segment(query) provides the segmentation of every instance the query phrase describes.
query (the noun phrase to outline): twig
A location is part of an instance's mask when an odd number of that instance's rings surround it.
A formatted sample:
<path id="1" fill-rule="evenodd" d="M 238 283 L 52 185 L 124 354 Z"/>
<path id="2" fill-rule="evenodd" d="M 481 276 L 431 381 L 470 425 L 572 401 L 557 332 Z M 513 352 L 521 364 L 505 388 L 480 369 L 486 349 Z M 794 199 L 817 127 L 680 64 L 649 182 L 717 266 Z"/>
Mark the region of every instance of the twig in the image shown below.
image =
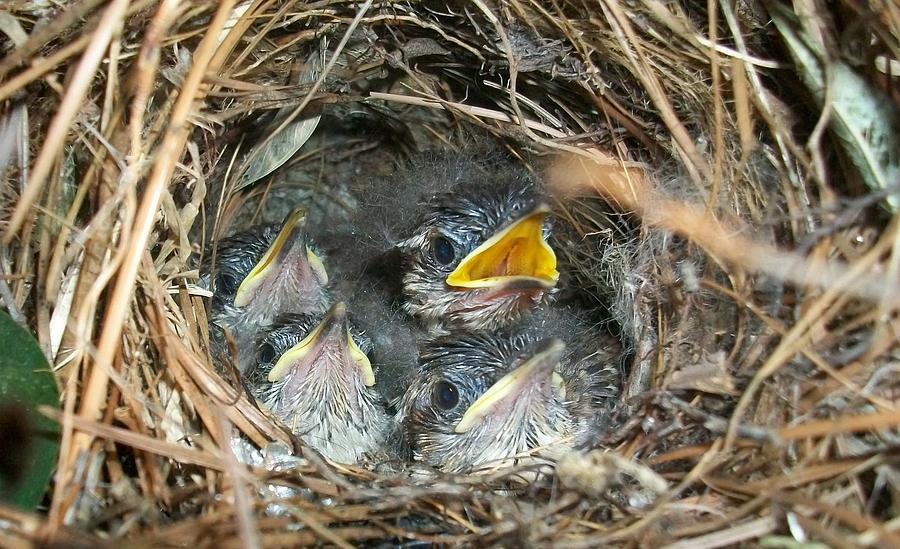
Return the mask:
<path id="1" fill-rule="evenodd" d="M 365 14 L 371 6 L 374 0 L 366 0 L 358 9 L 356 15 L 348 27 L 328 62 L 300 104 L 290 113 L 281 122 L 263 141 L 256 146 L 252 155 L 243 161 L 243 167 L 238 173 L 238 177 L 242 177 L 245 170 L 255 158 L 258 153 L 266 149 L 268 143 L 293 122 L 303 111 L 315 95 L 333 69 L 346 45 Z"/>
<path id="2" fill-rule="evenodd" d="M 251 500 L 244 479 L 244 468 L 235 455 L 230 443 L 230 439 L 233 435 L 231 426 L 226 418 L 220 411 L 216 411 L 216 416 L 219 436 L 217 442 L 224 455 L 225 470 L 230 476 L 236 511 L 239 535 L 244 547 L 248 549 L 260 549 L 262 544 L 254 516 Z"/>
<path id="3" fill-rule="evenodd" d="M 667 397 L 665 401 L 689 417 L 702 422 L 703 427 L 715 434 L 722 435 L 727 433 L 729 428 L 728 420 L 708 413 L 699 408 L 677 398 Z M 742 424 L 737 426 L 738 435 L 742 438 L 780 446 L 783 442 L 777 431 L 763 427 Z"/>
<path id="4" fill-rule="evenodd" d="M 7 253 L 7 247 L 0 244 L 0 295 L 11 318 L 18 324 L 24 328 L 28 329 L 28 321 L 17 305 L 15 299 L 7 281 L 7 277 L 9 274 L 9 269 Z"/>
<path id="5" fill-rule="evenodd" d="M 685 539 L 675 543 L 666 545 L 661 549 L 711 549 L 739 544 L 744 541 L 755 539 L 775 531 L 779 525 L 775 518 L 771 516 L 767 516 L 734 526 L 723 530 L 692 538 Z"/>
<path id="6" fill-rule="evenodd" d="M 226 467 L 221 457 L 202 451 L 178 445 L 154 438 L 125 429 L 108 425 L 76 416 L 71 416 L 72 427 L 83 433 L 87 433 L 99 437 L 129 445 L 135 448 L 173 459 L 178 462 L 198 465 L 220 471 L 225 471 Z M 43 406 L 38 409 L 41 413 L 50 418 L 61 423 L 65 422 L 65 414 L 50 407 Z"/>
<path id="7" fill-rule="evenodd" d="M 91 41 L 74 73 L 72 80 L 67 87 L 67 91 L 48 129 L 43 145 L 33 168 L 27 185 L 19 199 L 2 239 L 3 244 L 8 245 L 12 240 L 29 213 L 32 205 L 39 195 L 76 116 L 81 112 L 88 89 L 105 54 L 113 35 L 119 32 L 129 3 L 128 0 L 113 0 L 100 20 L 96 31 L 90 35 Z"/>
<path id="8" fill-rule="evenodd" d="M 119 272 L 119 276 L 103 320 L 104 329 L 98 347 L 96 362 L 106 366 L 93 368 L 85 386 L 79 416 L 88 420 L 98 418 L 106 398 L 109 376 L 106 370 L 112 363 L 120 342 L 120 335 L 131 304 L 137 272 L 152 229 L 164 186 L 169 180 L 182 150 L 190 129 L 188 118 L 195 103 L 202 94 L 200 87 L 205 71 L 218 69 L 208 65 L 219 43 L 218 35 L 228 18 L 235 0 L 223 0 L 210 24 L 209 31 L 200 44 L 194 57 L 194 64 L 183 83 L 181 92 L 174 107 L 169 127 L 157 154 L 155 164 L 147 182 L 144 197 L 135 219 L 131 243 Z M 87 449 L 92 437 L 85 433 L 76 433 L 67 463 L 73 464 L 80 453 Z"/>

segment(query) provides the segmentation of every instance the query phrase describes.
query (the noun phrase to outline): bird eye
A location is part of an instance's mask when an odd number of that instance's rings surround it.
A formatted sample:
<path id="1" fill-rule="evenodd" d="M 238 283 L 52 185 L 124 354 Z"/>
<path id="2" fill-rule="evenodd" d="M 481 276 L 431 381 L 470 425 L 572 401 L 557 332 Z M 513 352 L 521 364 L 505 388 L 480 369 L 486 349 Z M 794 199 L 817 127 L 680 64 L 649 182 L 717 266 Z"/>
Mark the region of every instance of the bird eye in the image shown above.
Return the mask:
<path id="1" fill-rule="evenodd" d="M 438 236 L 432 241 L 432 253 L 436 261 L 442 265 L 448 265 L 453 262 L 455 256 L 455 252 L 452 244 L 446 237 Z"/>
<path id="2" fill-rule="evenodd" d="M 459 394 L 456 386 L 449 382 L 441 380 L 435 387 L 433 398 L 434 404 L 439 408 L 445 410 L 451 410 L 459 403 Z"/>
<path id="3" fill-rule="evenodd" d="M 216 279 L 216 292 L 230 294 L 235 293 L 238 287 L 238 279 L 232 275 L 225 273 L 220 273 Z"/>
<path id="4" fill-rule="evenodd" d="M 272 345 L 268 343 L 264 343 L 260 348 L 258 356 L 258 362 L 262 364 L 268 364 L 273 362 L 276 354 L 275 350 Z"/>

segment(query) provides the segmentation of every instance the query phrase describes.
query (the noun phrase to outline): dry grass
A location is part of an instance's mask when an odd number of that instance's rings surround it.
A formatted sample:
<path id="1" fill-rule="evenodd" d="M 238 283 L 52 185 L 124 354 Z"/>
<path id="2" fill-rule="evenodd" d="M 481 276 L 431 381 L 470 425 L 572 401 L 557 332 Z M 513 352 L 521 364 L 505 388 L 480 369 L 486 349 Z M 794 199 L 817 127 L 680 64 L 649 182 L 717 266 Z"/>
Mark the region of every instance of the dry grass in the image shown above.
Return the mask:
<path id="1" fill-rule="evenodd" d="M 80 1 L 65 5 L 14 1 L 1 8 L 0 161 L 5 179 L 0 256 L 0 294 L 7 309 L 31 325 L 56 371 L 64 396 L 61 411 L 45 411 L 64 426 L 59 468 L 46 512 L 32 515 L 0 507 L 4 544 L 17 547 L 52 541 L 94 545 L 127 537 L 129 545 L 228 546 L 356 545 L 384 540 L 438 543 L 703 547 L 813 540 L 833 546 L 900 546 L 897 395 L 900 228 L 888 189 L 868 187 L 853 158 L 858 146 L 834 129 L 843 107 L 830 89 L 818 95 L 769 18 L 785 17 L 776 3 L 604 2 L 509 0 L 452 4 L 321 2 Z M 278 211 L 265 206 L 288 196 L 314 196 L 339 205 L 341 178 L 384 170 L 410 149 L 442 146 L 462 120 L 508 139 L 517 151 L 544 155 L 548 181 L 590 242 L 600 224 L 587 207 L 566 198 L 597 193 L 641 221 L 639 246 L 627 253 L 632 270 L 598 272 L 613 255 L 585 251 L 580 283 L 610 282 L 636 354 L 620 425 L 605 441 L 607 452 L 571 458 L 552 476 L 523 487 L 509 469 L 480 477 L 422 477 L 330 465 L 313 455 L 287 458 L 293 439 L 210 367 L 203 291 L 194 286 L 198 256 L 214 236 Z M 791 28 L 823 54 L 825 75 L 851 66 L 871 94 L 885 97 L 877 117 L 889 124 L 897 115 L 900 12 L 894 3 L 795 3 Z M 273 179 L 237 190 L 247 159 L 265 153 L 264 137 L 285 121 L 325 113 L 313 138 Z M 229 442 L 236 431 L 269 450 L 269 461 L 242 465 Z M 889 150 L 881 165 L 896 168 L 897 153 Z"/>

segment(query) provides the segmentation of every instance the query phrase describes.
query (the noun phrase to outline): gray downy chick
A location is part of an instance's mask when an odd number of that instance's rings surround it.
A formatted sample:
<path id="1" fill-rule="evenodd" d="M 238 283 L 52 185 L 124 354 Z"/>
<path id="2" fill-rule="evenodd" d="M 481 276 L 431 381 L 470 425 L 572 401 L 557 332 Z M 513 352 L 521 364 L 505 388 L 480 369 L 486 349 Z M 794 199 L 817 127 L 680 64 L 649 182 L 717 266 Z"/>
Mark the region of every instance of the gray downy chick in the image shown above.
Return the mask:
<path id="1" fill-rule="evenodd" d="M 405 311 L 418 318 L 435 333 L 446 333 L 454 329 L 491 330 L 514 324 L 553 296 L 559 277 L 555 252 L 547 242 L 551 228 L 550 208 L 544 200 L 539 183 L 523 168 L 508 162 L 491 162 L 477 156 L 458 155 L 423 164 L 402 177 L 415 181 L 434 179 L 443 181 L 444 190 L 425 197 L 418 222 L 406 238 L 397 244 L 403 259 L 403 288 Z"/>
<path id="2" fill-rule="evenodd" d="M 363 274 L 362 278 L 356 278 L 352 291 L 342 292 L 351 311 L 354 325 L 365 333 L 372 343 L 372 349 L 369 354 L 373 364 L 377 365 L 379 379 L 378 388 L 388 403 L 394 403 L 405 391 L 418 369 L 419 348 L 426 335 L 402 310 L 399 303 L 376 280 L 372 280 L 373 274 Z"/>
<path id="3" fill-rule="evenodd" d="M 372 342 L 366 335 L 357 331 L 349 322 L 346 305 L 341 301 L 324 314 L 288 314 L 278 318 L 271 330 L 261 341 L 257 349 L 255 364 L 244 376 L 252 394 L 303 441 L 332 461 L 351 464 L 358 462 L 382 446 L 390 425 L 385 400 L 376 387 L 375 372 L 368 356 L 372 351 Z"/>
<path id="4" fill-rule="evenodd" d="M 618 342 L 563 311 L 553 311 L 540 320 L 509 333 L 471 333 L 438 339 L 421 352 L 422 370 L 402 399 L 395 424 L 401 443 L 413 459 L 446 471 L 455 472 L 527 462 L 533 450 L 543 457 L 554 458 L 567 449 L 588 446 L 608 427 L 610 415 L 616 404 L 622 379 L 622 357 Z"/>
<path id="5" fill-rule="evenodd" d="M 390 279 L 399 272 L 399 256 L 395 250 L 382 251 L 366 247 L 363 242 L 346 233 L 342 234 L 333 233 L 323 236 L 321 241 L 326 244 L 330 265 L 334 265 L 331 290 L 336 297 L 346 302 L 351 314 L 354 326 L 366 334 L 373 346 L 370 357 L 379 368 L 378 389 L 391 404 L 401 396 L 418 370 L 419 347 L 426 334 L 403 309 L 399 285 Z"/>
<path id="6" fill-rule="evenodd" d="M 229 331 L 238 352 L 235 362 L 242 373 L 249 367 L 257 340 L 266 327 L 280 314 L 288 312 L 307 313 L 323 313 L 327 308 L 330 298 L 327 290 L 328 276 L 323 263 L 308 240 L 305 214 L 303 210 L 296 210 L 280 225 L 261 225 L 221 240 L 217 248 L 214 265 L 210 266 L 208 261 L 202 268 L 200 283 L 213 292 L 209 322 Z M 211 337 L 213 358 L 220 359 L 227 356 L 227 346 L 223 337 Z M 211 334 L 221 334 L 221 330 L 211 330 Z"/>
<path id="7" fill-rule="evenodd" d="M 377 229 L 367 222 L 368 216 L 355 216 L 347 222 L 323 224 L 315 236 L 317 241 L 322 243 L 328 259 L 332 283 L 330 289 L 334 298 L 346 302 L 355 327 L 364 332 L 374 345 L 370 357 L 379 369 L 378 388 L 389 402 L 393 403 L 405 390 L 418 368 L 418 352 L 422 341 L 428 334 L 403 309 L 401 278 L 401 257 L 398 250 L 376 235 Z"/>

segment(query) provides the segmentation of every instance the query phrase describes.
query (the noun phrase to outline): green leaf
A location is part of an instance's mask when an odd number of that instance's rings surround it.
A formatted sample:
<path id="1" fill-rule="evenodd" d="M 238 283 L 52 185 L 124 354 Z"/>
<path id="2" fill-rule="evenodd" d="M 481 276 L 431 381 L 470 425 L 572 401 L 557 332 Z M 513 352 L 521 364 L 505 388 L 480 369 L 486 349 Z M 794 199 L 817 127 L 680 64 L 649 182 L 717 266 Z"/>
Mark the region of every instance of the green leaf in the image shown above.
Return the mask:
<path id="1" fill-rule="evenodd" d="M 34 337 L 10 318 L 4 311 L 0 314 L 0 412 L 0 501 L 30 510 L 39 505 L 46 491 L 55 467 L 59 450 L 59 429 L 56 423 L 38 413 L 37 408 L 42 405 L 59 407 L 59 394 L 52 372 Z"/>
<path id="2" fill-rule="evenodd" d="M 831 130 L 866 184 L 873 191 L 893 190 L 893 194 L 887 195 L 886 202 L 892 212 L 896 212 L 900 206 L 900 197 L 895 193 L 900 177 L 900 117 L 894 104 L 846 64 L 837 58 L 829 59 L 827 72 L 822 53 L 808 35 L 794 27 L 793 14 L 788 13 L 786 9 L 774 5 L 771 13 L 775 24 L 796 63 L 799 74 L 819 105 L 823 107 L 827 95 L 826 90 L 830 90 Z"/>

